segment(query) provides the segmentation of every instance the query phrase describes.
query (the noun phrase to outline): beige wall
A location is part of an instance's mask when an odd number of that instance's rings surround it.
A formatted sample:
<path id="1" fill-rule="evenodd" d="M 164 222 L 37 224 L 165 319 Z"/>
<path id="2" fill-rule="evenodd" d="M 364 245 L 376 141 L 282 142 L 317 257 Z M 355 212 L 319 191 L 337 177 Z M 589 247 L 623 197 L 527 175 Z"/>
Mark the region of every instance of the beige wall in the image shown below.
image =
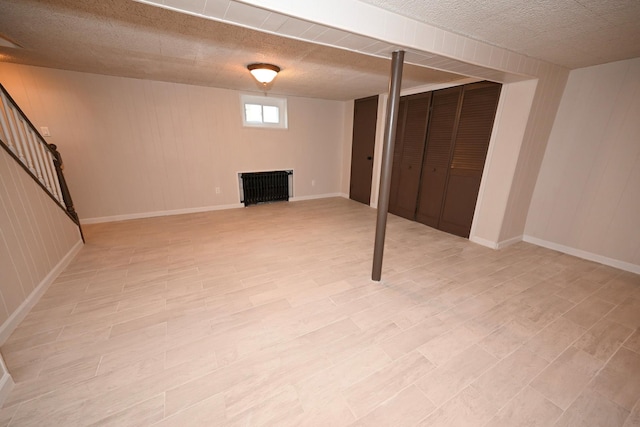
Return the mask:
<path id="1" fill-rule="evenodd" d="M 571 72 L 549 141 L 535 189 L 526 224 L 526 238 L 540 244 L 569 250 L 593 259 L 606 258 L 628 264 L 620 266 L 640 272 L 640 58 L 575 70 Z"/>
<path id="2" fill-rule="evenodd" d="M 294 168 L 294 197 L 303 198 L 341 193 L 344 187 L 343 174 L 344 139 L 347 134 L 347 102 L 288 97 L 288 130 L 244 128 L 242 124 L 239 91 L 98 75 L 0 63 L 3 84 L 37 126 L 48 126 L 52 136 L 47 140 L 58 145 L 65 161 L 67 177 L 80 219 L 115 219 L 129 216 L 195 209 L 237 206 L 239 202 L 237 172 Z"/>
<path id="3" fill-rule="evenodd" d="M 354 101 L 349 101 L 345 103 L 344 117 L 343 136 L 341 184 L 341 192 L 344 197 L 349 197 L 350 185 L 351 161 L 352 151 L 353 129 Z"/>
<path id="4" fill-rule="evenodd" d="M 545 152 L 550 134 L 569 73 L 564 69 L 548 67 L 541 73 L 537 84 L 520 149 L 517 155 L 517 161 L 514 175 L 512 180 L 507 204 L 504 210 L 504 217 L 499 237 L 496 243 L 500 246 L 506 243 L 517 241 L 521 239 L 523 235 L 528 211 L 540 168 Z M 505 123 L 501 126 L 510 126 Z"/>
<path id="5" fill-rule="evenodd" d="M 498 248 L 511 242 L 501 240 L 500 236 L 507 212 L 506 207 L 508 203 L 516 170 L 518 159 L 537 84 L 536 79 L 523 82 L 504 84 L 501 90 L 500 98 L 486 160 L 473 223 L 470 235 L 470 240 L 494 248 Z M 520 235 L 516 235 L 516 240 L 520 241 Z"/>
<path id="6" fill-rule="evenodd" d="M 0 148 L 0 344 L 4 341 L 61 269 L 79 249 L 82 243 L 77 227 L 63 211 L 38 185 L 4 149 Z"/>

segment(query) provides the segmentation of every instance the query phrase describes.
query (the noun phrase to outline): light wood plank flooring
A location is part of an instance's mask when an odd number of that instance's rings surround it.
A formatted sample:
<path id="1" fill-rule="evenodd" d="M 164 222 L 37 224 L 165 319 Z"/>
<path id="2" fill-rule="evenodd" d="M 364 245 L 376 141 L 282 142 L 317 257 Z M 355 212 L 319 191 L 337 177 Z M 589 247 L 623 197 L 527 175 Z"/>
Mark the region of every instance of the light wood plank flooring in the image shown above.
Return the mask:
<path id="1" fill-rule="evenodd" d="M 498 252 L 391 215 L 389 222 L 382 283 L 370 281 L 375 210 L 352 201 L 336 198 L 86 226 L 87 244 L 1 349 L 16 384 L 0 413 L 0 425 L 23 426 L 130 425 L 203 426 L 640 426 L 640 277 L 522 242 Z"/>

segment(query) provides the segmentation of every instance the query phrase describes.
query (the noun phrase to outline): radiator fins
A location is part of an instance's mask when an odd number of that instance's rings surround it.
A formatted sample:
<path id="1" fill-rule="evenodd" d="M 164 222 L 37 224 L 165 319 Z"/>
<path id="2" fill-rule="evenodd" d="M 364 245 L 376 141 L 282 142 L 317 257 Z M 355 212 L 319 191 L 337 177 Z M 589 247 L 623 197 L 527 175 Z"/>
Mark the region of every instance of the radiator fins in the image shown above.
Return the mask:
<path id="1" fill-rule="evenodd" d="M 268 172 L 242 173 L 241 175 L 244 197 L 243 202 L 245 206 L 262 203 L 267 203 L 277 201 L 289 201 L 289 179 L 290 171 L 272 171 Z"/>

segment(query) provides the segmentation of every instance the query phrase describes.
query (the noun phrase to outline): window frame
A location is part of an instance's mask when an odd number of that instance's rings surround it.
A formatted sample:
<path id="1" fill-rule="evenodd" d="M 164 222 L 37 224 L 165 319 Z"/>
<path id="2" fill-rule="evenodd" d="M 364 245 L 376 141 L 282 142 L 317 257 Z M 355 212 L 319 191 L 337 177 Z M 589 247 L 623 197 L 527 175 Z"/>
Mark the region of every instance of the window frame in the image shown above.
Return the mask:
<path id="1" fill-rule="evenodd" d="M 278 97 L 264 96 L 245 94 L 240 94 L 241 102 L 241 110 L 243 127 L 256 128 L 284 129 L 288 129 L 287 99 Z M 262 122 L 248 122 L 246 115 L 246 106 L 248 104 L 259 105 L 264 108 L 265 106 L 276 107 L 279 109 L 279 123 L 272 123 L 264 122 L 264 115 Z"/>

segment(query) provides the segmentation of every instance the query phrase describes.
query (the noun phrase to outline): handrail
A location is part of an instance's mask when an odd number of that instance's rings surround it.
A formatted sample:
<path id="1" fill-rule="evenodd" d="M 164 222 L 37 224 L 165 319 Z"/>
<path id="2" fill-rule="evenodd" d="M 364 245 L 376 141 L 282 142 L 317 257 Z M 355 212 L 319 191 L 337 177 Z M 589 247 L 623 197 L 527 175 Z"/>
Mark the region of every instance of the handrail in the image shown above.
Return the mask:
<path id="1" fill-rule="evenodd" d="M 0 144 L 78 226 L 82 236 L 82 230 L 63 172 L 63 165 L 61 156 L 55 144 L 47 144 L 42 136 L 2 85 L 0 83 Z"/>

